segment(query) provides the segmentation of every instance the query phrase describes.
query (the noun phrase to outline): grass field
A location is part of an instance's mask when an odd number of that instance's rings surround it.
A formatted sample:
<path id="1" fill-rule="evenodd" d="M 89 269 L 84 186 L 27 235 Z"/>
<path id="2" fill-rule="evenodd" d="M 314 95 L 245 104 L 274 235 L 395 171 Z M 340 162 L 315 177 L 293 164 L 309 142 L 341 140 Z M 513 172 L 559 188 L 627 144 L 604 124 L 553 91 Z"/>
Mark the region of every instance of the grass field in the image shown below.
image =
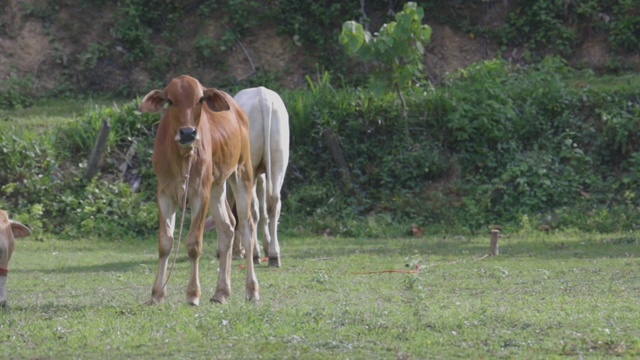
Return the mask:
<path id="1" fill-rule="evenodd" d="M 42 131 L 72 121 L 78 116 L 93 111 L 97 108 L 107 106 L 116 106 L 126 101 L 119 99 L 115 100 L 95 99 L 39 99 L 34 105 L 23 109 L 6 109 L 0 108 L 0 130 L 9 130 L 16 129 L 20 132 L 26 130 L 33 130 Z"/>
<path id="2" fill-rule="evenodd" d="M 501 256 L 484 257 L 489 247 L 489 235 L 473 238 L 432 236 L 398 239 L 301 238 L 282 236 L 283 268 L 273 270 L 261 264 L 258 269 L 262 300 L 258 303 L 244 302 L 242 261 L 234 260 L 232 299 L 225 305 L 210 304 L 218 263 L 214 258 L 214 240 L 208 238 L 202 263 L 203 302 L 199 308 L 184 304 L 189 260 L 182 248 L 164 305 L 153 307 L 141 305 L 149 296 L 157 262 L 156 238 L 118 240 L 107 237 L 65 241 L 54 236 L 20 239 L 12 260 L 9 281 L 9 308 L 0 309 L 0 337 L 1 357 L 9 359 L 122 358 L 295 359 L 381 359 L 522 358 L 526 359 L 640 357 L 640 236 L 634 233 L 602 235 L 566 233 L 549 235 L 507 236 L 501 239 Z M 408 270 L 420 267 L 419 273 L 375 273 L 388 270 Z"/>

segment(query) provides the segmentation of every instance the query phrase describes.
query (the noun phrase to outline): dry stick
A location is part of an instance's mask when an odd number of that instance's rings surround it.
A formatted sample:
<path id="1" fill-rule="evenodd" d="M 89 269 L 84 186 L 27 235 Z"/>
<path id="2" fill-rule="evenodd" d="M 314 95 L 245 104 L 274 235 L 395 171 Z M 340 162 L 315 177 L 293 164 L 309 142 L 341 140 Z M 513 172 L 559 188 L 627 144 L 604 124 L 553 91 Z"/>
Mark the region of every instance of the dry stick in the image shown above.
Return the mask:
<path id="1" fill-rule="evenodd" d="M 364 28 L 365 31 L 369 31 L 369 24 L 368 17 L 365 10 L 365 0 L 360 0 L 360 11 L 362 14 L 362 16 L 360 20 L 360 23 L 363 24 Z"/>
<path id="2" fill-rule="evenodd" d="M 248 59 L 251 65 L 252 69 L 252 71 L 246 75 L 239 79 L 239 80 L 243 80 L 256 73 L 256 68 L 255 64 L 252 59 L 247 50 L 244 46 L 242 42 L 238 39 L 237 38 L 237 42 L 241 48 L 245 55 Z"/>
<path id="3" fill-rule="evenodd" d="M 487 254 L 483 255 L 484 256 L 478 258 L 474 258 L 474 261 L 484 260 L 486 258 L 490 256 L 490 254 Z"/>

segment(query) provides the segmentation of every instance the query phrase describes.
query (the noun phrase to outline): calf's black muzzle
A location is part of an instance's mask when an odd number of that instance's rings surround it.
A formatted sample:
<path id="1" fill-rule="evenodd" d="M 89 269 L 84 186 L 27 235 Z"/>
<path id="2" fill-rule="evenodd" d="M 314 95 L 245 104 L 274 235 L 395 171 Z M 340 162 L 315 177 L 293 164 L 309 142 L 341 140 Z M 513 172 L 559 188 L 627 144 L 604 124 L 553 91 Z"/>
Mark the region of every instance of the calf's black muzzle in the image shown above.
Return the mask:
<path id="1" fill-rule="evenodd" d="M 197 130 L 196 128 L 187 127 L 185 128 L 180 128 L 179 131 L 179 143 L 182 145 L 189 145 L 198 139 L 198 135 Z"/>

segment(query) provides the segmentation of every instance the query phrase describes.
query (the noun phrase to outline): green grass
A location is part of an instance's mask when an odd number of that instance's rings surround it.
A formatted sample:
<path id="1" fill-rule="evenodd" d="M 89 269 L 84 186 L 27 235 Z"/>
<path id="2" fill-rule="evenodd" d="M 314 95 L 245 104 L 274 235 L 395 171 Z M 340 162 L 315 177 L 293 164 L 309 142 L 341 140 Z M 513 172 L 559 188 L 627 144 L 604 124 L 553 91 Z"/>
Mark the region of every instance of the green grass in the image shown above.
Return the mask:
<path id="1" fill-rule="evenodd" d="M 233 295 L 228 305 L 209 304 L 216 278 L 213 241 L 208 239 L 201 267 L 203 298 L 201 307 L 190 307 L 184 302 L 189 262 L 183 247 L 169 285 L 169 295 L 164 305 L 153 307 L 141 305 L 149 296 L 157 262 L 156 238 L 130 240 L 102 239 L 62 240 L 54 236 L 43 236 L 44 241 L 21 239 L 12 260 L 9 281 L 9 309 L 0 310 L 0 345 L 3 357 L 11 359 L 109 358 L 320 359 L 528 358 L 526 359 L 640 357 L 640 260 L 640 237 L 637 233 L 602 235 L 567 233 L 550 235 L 512 236 L 501 239 L 501 256 L 482 258 L 488 251 L 490 237 L 435 237 L 395 239 L 283 238 L 283 268 L 274 270 L 260 264 L 257 271 L 261 287 L 261 303 L 244 302 L 242 261 L 233 261 Z M 418 264 L 422 270 L 416 274 L 390 273 L 362 274 L 358 273 L 411 268 Z"/>
<path id="2" fill-rule="evenodd" d="M 610 93 L 614 92 L 627 93 L 634 93 L 640 85 L 640 76 L 635 73 L 626 73 L 628 74 L 614 75 L 590 76 L 585 76 L 582 74 L 577 74 L 575 77 L 574 85 L 580 87 L 588 86 L 596 91 Z"/>
<path id="3" fill-rule="evenodd" d="M 103 106 L 112 106 L 124 102 L 124 100 L 86 99 L 40 99 L 32 106 L 21 109 L 0 109 L 0 130 L 5 129 L 16 129 L 20 131 L 28 130 L 36 130 L 41 131 L 62 124 L 72 121 L 78 116 L 89 112 Z"/>

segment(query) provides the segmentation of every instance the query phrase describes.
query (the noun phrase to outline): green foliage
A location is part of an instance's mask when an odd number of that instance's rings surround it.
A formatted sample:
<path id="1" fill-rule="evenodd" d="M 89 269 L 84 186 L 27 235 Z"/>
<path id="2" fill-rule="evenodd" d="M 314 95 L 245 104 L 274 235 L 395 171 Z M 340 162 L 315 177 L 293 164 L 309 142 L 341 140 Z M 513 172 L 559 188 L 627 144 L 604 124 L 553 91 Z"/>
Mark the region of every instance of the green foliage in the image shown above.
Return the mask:
<path id="1" fill-rule="evenodd" d="M 205 60 L 213 58 L 214 54 L 217 54 L 217 42 L 211 38 L 206 36 L 202 36 L 195 39 L 193 43 L 194 48 Z"/>
<path id="2" fill-rule="evenodd" d="M 294 148 L 290 166 L 295 175 L 289 178 L 285 212 L 291 208 L 292 223 L 300 223 L 298 216 L 313 218 L 306 228 L 315 233 L 330 229 L 335 234 L 372 233 L 371 228 L 355 226 L 353 220 L 387 214 L 400 223 L 418 223 L 480 231 L 492 223 L 514 223 L 527 213 L 539 223 L 551 223 L 555 226 L 616 231 L 635 228 L 634 216 L 617 216 L 622 213 L 636 214 L 640 200 L 633 195 L 640 181 L 636 151 L 640 142 L 633 130 L 638 127 L 640 97 L 633 79 L 600 79 L 588 72 L 577 72 L 559 58 L 549 57 L 536 66 L 516 67 L 499 60 L 478 63 L 450 76 L 442 87 L 431 89 L 416 88 L 407 94 L 409 137 L 395 120 L 402 116 L 402 110 L 392 94 L 379 96 L 368 90 L 349 91 L 334 88 L 327 73 L 309 84 L 309 91 L 284 95 L 291 117 Z M 338 137 L 343 154 L 349 166 L 352 189 L 340 187 L 341 174 L 322 135 L 325 128 L 331 128 Z M 603 213 L 601 207 L 617 210 Z"/>
<path id="3" fill-rule="evenodd" d="M 278 27 L 279 32 L 290 36 L 295 44 L 318 54 L 318 63 L 337 72 L 344 71 L 345 62 L 339 47 L 334 40 L 339 34 L 339 28 L 343 21 L 354 17 L 358 9 L 358 3 L 349 4 L 343 1 L 333 0 L 279 0 L 272 11 L 273 17 Z"/>
<path id="4" fill-rule="evenodd" d="M 194 47 L 205 62 L 222 58 L 222 55 L 229 50 L 236 44 L 237 40 L 242 38 L 248 30 L 257 26 L 260 22 L 260 16 L 255 15 L 260 12 L 260 4 L 255 1 L 231 0 L 222 1 L 212 0 L 208 0 L 199 5 L 198 10 L 198 15 L 203 19 L 206 24 L 214 16 L 216 22 L 222 24 L 223 28 L 222 36 L 216 39 L 210 37 L 210 35 L 201 35 L 194 40 Z"/>
<path id="5" fill-rule="evenodd" d="M 0 88 L 0 109 L 22 109 L 31 106 L 34 102 L 36 97 L 33 84 L 33 80 L 31 76 L 27 76 L 23 78 L 20 78 L 12 74 L 10 78 Z"/>
<path id="6" fill-rule="evenodd" d="M 259 1 L 233 0 L 209 0 L 201 3 L 198 8 L 197 13 L 204 19 L 210 19 L 215 16 L 216 21 L 222 24 L 225 29 L 223 39 L 231 37 L 235 42 L 235 38 L 244 36 L 248 30 L 260 24 L 260 16 L 258 15 L 261 11 Z"/>
<path id="7" fill-rule="evenodd" d="M 339 40 L 348 55 L 356 57 L 364 62 L 372 62 L 375 67 L 371 81 L 372 90 L 383 91 L 407 90 L 414 82 L 424 79 L 424 47 L 430 41 L 432 29 L 427 25 L 422 24 L 424 10 L 413 2 L 407 2 L 404 6 L 402 11 L 397 13 L 394 21 L 383 25 L 376 35 L 372 35 L 363 28 L 362 24 L 352 21 L 347 21 L 343 25 Z"/>
<path id="8" fill-rule="evenodd" d="M 581 38 L 587 34 L 602 33 L 606 34 L 609 42 L 614 49 L 625 51 L 637 51 L 639 44 L 637 40 L 640 34 L 640 6 L 636 0 L 585 0 L 568 2 L 563 0 L 537 0 L 533 1 L 519 1 L 517 11 L 509 14 L 507 22 L 493 34 L 503 46 L 518 46 L 525 45 L 535 61 L 550 53 L 565 55 L 572 55 Z"/>
<path id="9" fill-rule="evenodd" d="M 613 11 L 617 18 L 609 26 L 609 40 L 614 47 L 622 49 L 626 51 L 632 51 L 637 50 L 640 45 L 640 41 L 638 40 L 640 37 L 640 5 L 637 1 L 631 0 L 621 0 L 613 7 Z"/>
<path id="10" fill-rule="evenodd" d="M 516 12 L 510 14 L 507 22 L 499 32 L 502 37 L 502 42 L 517 45 L 527 44 L 534 50 L 540 51 L 549 48 L 554 51 L 567 55 L 571 54 L 575 45 L 577 38 L 575 31 L 566 23 L 566 2 L 563 0 L 537 0 L 521 2 Z"/>
<path id="11" fill-rule="evenodd" d="M 637 76 L 599 78 L 587 71 L 575 71 L 559 58 L 550 57 L 533 66 L 520 67 L 501 60 L 480 62 L 449 76 L 440 87 L 412 87 L 406 94 L 408 127 L 398 126 L 397 119 L 405 115 L 394 93 L 379 95 L 367 88 L 351 89 L 336 85 L 332 75 L 325 71 L 307 79 L 308 89 L 281 91 L 291 120 L 291 156 L 283 196 L 283 230 L 349 236 L 387 237 L 407 233 L 409 224 L 468 232 L 484 232 L 490 223 L 519 227 L 527 217 L 531 229 L 543 224 L 558 228 L 573 228 L 592 231 L 625 231 L 637 228 L 640 215 L 640 197 L 636 195 L 640 180 L 640 139 L 635 131 L 640 125 L 640 97 Z M 57 126 L 44 127 L 34 131 L 31 126 L 21 126 L 21 131 L 12 131 L 8 122 L 0 140 L 0 202 L 12 212 L 47 230 L 78 234 L 84 231 L 111 231 L 137 235 L 155 232 L 155 177 L 151 168 L 152 144 L 158 116 L 138 113 L 135 101 L 120 106 L 98 107 L 85 114 L 67 119 Z M 83 180 L 84 165 L 103 119 L 111 122 L 112 130 L 99 177 L 91 182 Z M 328 139 L 337 141 L 348 171 L 346 178 L 327 145 Z"/>
<path id="12" fill-rule="evenodd" d="M 0 195 L 10 211 L 39 231 L 63 231 L 67 234 L 77 236 L 89 232 L 108 232 L 124 235 L 151 233 L 157 226 L 157 212 L 153 194 L 155 187 L 155 180 L 150 164 L 153 136 L 158 118 L 137 112 L 134 102 L 124 105 L 121 109 L 116 106 L 100 108 L 77 119 L 41 133 L 26 131 L 17 136 L 7 132 L 0 134 L 0 167 L 7 170 L 0 173 Z M 93 146 L 98 129 L 103 119 L 109 119 L 112 126 L 108 150 L 104 158 L 103 177 L 87 182 L 83 179 L 84 165 Z M 138 192 L 132 191 L 132 185 L 137 182 L 142 186 L 135 185 Z"/>
<path id="13" fill-rule="evenodd" d="M 122 46 L 126 50 L 125 61 L 134 62 L 150 57 L 153 53 L 154 46 L 152 40 L 152 36 L 156 34 L 167 37 L 175 36 L 175 32 L 178 27 L 182 13 L 182 9 L 177 3 L 160 0 L 125 0 L 118 8 L 118 13 L 116 17 L 115 34 L 117 40 Z"/>
<path id="14" fill-rule="evenodd" d="M 77 238 L 84 234 L 107 233 L 117 236 L 130 236 L 149 235 L 157 226 L 157 206 L 142 195 L 133 193 L 130 186 L 124 183 L 111 183 L 94 179 L 86 187 L 82 188 L 81 196 L 73 192 L 66 192 L 59 198 L 60 206 L 70 210 L 71 214 L 67 214 L 65 221 L 59 224 L 60 228 L 67 236 Z"/>
<path id="15" fill-rule="evenodd" d="M 48 1 L 44 3 L 34 2 L 27 2 L 26 1 L 18 3 L 21 13 L 25 16 L 37 18 L 41 19 L 46 21 L 50 19 L 59 9 L 58 5 L 51 1 Z"/>

